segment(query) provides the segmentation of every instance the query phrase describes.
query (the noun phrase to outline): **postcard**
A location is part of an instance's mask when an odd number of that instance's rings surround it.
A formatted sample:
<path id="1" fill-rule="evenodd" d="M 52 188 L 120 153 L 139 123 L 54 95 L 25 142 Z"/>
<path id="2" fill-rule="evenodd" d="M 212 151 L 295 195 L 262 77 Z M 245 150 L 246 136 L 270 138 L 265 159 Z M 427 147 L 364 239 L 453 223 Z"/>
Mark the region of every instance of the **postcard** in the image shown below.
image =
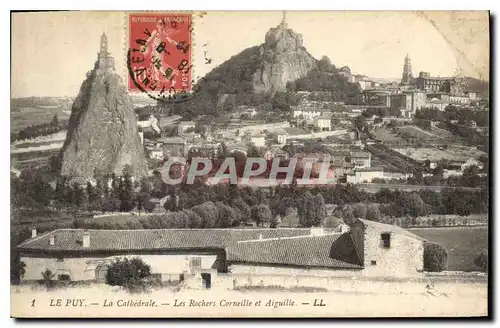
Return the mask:
<path id="1" fill-rule="evenodd" d="M 11 316 L 17 318 L 222 318 L 320 317 L 341 318 L 408 317 L 489 317 L 488 281 L 490 62 L 489 11 L 70 11 L 66 12 L 11 12 L 11 133 L 10 150 L 11 212 Z"/>

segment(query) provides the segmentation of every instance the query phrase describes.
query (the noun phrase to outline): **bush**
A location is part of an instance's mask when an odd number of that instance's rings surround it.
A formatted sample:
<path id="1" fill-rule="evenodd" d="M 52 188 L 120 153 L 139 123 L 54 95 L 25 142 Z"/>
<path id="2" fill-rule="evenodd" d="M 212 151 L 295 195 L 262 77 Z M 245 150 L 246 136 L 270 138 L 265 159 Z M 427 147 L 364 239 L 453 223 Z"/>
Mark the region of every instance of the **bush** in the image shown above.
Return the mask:
<path id="1" fill-rule="evenodd" d="M 139 287 L 144 283 L 144 279 L 151 275 L 151 267 L 139 258 L 130 259 L 126 258 L 121 259 L 119 258 L 108 266 L 108 268 L 106 275 L 106 283 L 112 286 L 123 286 L 130 290 Z"/>
<path id="2" fill-rule="evenodd" d="M 447 263 L 448 254 L 446 250 L 442 245 L 434 243 L 426 242 L 424 244 L 424 270 L 430 272 L 440 272 L 446 269 Z"/>
<path id="3" fill-rule="evenodd" d="M 51 270 L 47 269 L 41 273 L 43 278 L 42 282 L 46 287 L 48 289 L 53 288 L 55 284 L 53 280 L 54 276 L 55 276 L 52 272 Z"/>
<path id="4" fill-rule="evenodd" d="M 61 274 L 59 275 L 58 276 L 58 280 L 61 281 L 71 281 L 70 275 L 66 274 Z"/>
<path id="5" fill-rule="evenodd" d="M 479 270 L 483 272 L 487 272 L 488 270 L 488 254 L 487 250 L 481 250 L 477 255 L 474 261 L 474 263 Z"/>

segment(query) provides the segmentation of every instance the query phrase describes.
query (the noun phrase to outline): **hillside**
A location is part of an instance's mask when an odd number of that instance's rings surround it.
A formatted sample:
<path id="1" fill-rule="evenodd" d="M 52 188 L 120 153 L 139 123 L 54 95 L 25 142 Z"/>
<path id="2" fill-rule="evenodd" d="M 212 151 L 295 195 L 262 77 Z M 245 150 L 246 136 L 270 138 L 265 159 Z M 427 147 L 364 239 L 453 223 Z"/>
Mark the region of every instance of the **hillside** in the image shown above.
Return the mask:
<path id="1" fill-rule="evenodd" d="M 320 62 L 311 56 L 303 46 L 302 35 L 288 28 L 283 21 L 279 26 L 270 29 L 267 33 L 263 44 L 246 49 L 226 61 L 211 71 L 193 87 L 194 94 L 187 102 L 168 105 L 172 109 L 171 113 L 190 118 L 199 115 L 215 115 L 222 112 L 230 112 L 235 106 L 242 105 L 256 106 L 266 103 L 272 103 L 272 99 L 275 94 L 287 91 L 290 84 L 305 78 L 304 83 L 299 90 L 311 90 L 317 91 L 332 90 L 341 98 L 350 92 L 354 91 L 356 87 L 341 76 L 335 66 L 328 64 L 325 72 Z M 306 81 L 313 80 L 312 84 Z"/>
<path id="2" fill-rule="evenodd" d="M 466 82 L 470 91 L 476 92 L 479 97 L 485 99 L 489 99 L 489 82 L 487 81 L 481 80 L 474 78 L 470 77 L 466 77 Z"/>

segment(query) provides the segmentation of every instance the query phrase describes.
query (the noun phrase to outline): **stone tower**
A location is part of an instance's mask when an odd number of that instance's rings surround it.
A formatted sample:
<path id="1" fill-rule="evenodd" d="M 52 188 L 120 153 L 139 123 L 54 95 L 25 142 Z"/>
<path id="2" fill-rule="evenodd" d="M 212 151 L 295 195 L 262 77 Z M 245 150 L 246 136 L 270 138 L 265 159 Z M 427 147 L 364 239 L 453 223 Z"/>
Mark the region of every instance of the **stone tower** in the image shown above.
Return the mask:
<path id="1" fill-rule="evenodd" d="M 411 64 L 411 60 L 408 54 L 407 54 L 405 58 L 402 77 L 401 84 L 410 84 L 413 82 L 412 69 Z"/>
<path id="2" fill-rule="evenodd" d="M 104 70 L 115 70 L 115 66 L 114 59 L 108 51 L 108 41 L 107 37 L 105 33 L 104 32 L 101 36 L 100 41 L 100 51 L 98 54 L 98 58 L 95 64 L 95 69 Z"/>
<path id="3" fill-rule="evenodd" d="M 287 28 L 286 15 L 286 11 L 283 11 L 282 18 L 282 20 L 280 26 L 284 28 Z"/>

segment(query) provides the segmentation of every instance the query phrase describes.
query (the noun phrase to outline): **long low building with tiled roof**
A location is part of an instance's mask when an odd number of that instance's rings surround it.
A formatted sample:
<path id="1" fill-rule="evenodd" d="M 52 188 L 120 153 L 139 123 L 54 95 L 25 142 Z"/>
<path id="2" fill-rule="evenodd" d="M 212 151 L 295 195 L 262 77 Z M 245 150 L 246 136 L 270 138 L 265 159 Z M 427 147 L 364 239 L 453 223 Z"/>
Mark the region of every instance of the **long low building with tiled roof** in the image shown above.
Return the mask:
<path id="1" fill-rule="evenodd" d="M 22 280 L 42 280 L 42 272 L 49 268 L 57 279 L 70 279 L 74 281 L 91 280 L 104 281 L 109 263 L 120 257 L 140 257 L 149 265 L 155 277 L 164 280 L 179 280 L 196 276 L 211 280 L 220 274 L 230 273 L 257 274 L 283 274 L 298 275 L 303 274 L 334 275 L 406 276 L 419 274 L 423 269 L 423 240 L 401 228 L 365 220 L 354 220 L 347 232 L 336 232 L 321 228 L 235 229 L 172 229 L 104 230 L 61 229 L 37 236 L 34 230 L 31 238 L 18 246 L 21 261 L 25 263 L 25 272 Z"/>

